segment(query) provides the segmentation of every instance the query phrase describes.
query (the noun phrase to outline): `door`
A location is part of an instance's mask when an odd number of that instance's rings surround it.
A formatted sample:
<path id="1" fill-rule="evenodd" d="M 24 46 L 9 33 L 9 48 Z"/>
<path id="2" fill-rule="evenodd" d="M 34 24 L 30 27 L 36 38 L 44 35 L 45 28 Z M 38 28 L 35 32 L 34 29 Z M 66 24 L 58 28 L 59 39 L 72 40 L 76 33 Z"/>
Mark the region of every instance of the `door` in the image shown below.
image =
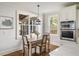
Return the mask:
<path id="1" fill-rule="evenodd" d="M 35 24 L 36 17 L 30 17 L 30 19 L 29 19 L 29 16 L 25 15 L 25 18 L 24 15 L 21 15 L 21 16 L 19 15 L 19 18 L 22 18 L 22 19 L 19 19 L 20 23 L 19 24 L 20 24 L 20 36 L 22 31 L 21 29 L 23 29 L 21 27 L 23 27 L 21 26 L 23 23 L 24 29 L 23 32 L 24 32 L 24 35 L 29 35 L 30 33 L 35 33 L 36 32 L 36 25 Z M 24 18 L 23 18 L 24 17 Z"/>
<path id="2" fill-rule="evenodd" d="M 58 15 L 53 15 L 51 16 L 50 17 L 50 31 L 51 43 L 58 45 L 59 45 L 60 38 L 60 34 L 59 36 L 60 32 L 59 34 L 60 28 L 59 23 L 59 19 Z"/>

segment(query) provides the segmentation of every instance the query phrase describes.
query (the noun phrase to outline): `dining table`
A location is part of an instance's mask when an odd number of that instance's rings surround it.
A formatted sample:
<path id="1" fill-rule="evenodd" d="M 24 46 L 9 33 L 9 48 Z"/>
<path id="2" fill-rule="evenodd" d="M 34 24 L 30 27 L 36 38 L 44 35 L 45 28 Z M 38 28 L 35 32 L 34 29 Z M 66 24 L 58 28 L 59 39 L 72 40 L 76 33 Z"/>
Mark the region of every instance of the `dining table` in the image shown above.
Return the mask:
<path id="1" fill-rule="evenodd" d="M 29 43 L 29 54 L 27 55 L 31 56 L 33 54 L 31 53 L 32 51 L 31 45 L 32 47 L 31 42 L 38 42 L 38 43 L 42 40 L 42 36 L 44 35 L 37 35 L 34 33 L 29 34 L 31 35 L 26 35 L 28 39 Z M 50 49 L 49 48 L 50 40 L 48 40 L 48 52 Z"/>

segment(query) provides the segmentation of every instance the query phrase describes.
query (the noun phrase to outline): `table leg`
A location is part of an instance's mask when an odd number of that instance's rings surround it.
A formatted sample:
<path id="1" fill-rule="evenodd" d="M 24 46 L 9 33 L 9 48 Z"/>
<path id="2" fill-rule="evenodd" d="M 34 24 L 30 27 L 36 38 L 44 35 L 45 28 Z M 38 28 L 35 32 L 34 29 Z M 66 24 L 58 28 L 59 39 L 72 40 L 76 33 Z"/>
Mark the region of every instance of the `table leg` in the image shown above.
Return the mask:
<path id="1" fill-rule="evenodd" d="M 31 56 L 32 55 L 31 50 L 31 43 L 29 43 L 29 56 Z"/>

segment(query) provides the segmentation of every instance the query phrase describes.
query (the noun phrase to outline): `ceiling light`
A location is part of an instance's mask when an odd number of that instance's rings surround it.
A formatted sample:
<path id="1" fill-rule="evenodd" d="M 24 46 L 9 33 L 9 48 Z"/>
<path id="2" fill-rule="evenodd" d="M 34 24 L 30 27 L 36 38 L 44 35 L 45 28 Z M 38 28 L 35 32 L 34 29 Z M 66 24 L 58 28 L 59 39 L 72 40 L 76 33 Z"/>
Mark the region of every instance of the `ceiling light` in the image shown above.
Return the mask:
<path id="1" fill-rule="evenodd" d="M 36 25 L 40 25 L 40 21 L 41 22 L 39 18 L 39 9 L 40 5 L 39 4 L 37 5 L 38 11 L 38 15 L 36 21 Z"/>

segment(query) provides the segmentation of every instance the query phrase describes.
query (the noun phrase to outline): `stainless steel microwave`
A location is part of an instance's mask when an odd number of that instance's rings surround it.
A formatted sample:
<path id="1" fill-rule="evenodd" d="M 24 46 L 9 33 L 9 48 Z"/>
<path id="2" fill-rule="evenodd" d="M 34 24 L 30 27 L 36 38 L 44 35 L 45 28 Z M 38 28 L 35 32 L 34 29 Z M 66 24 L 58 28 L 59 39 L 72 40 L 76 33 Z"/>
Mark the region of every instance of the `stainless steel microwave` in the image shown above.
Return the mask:
<path id="1" fill-rule="evenodd" d="M 63 21 L 59 24 L 61 24 L 60 27 L 61 25 L 61 29 L 75 29 L 75 21 Z"/>

